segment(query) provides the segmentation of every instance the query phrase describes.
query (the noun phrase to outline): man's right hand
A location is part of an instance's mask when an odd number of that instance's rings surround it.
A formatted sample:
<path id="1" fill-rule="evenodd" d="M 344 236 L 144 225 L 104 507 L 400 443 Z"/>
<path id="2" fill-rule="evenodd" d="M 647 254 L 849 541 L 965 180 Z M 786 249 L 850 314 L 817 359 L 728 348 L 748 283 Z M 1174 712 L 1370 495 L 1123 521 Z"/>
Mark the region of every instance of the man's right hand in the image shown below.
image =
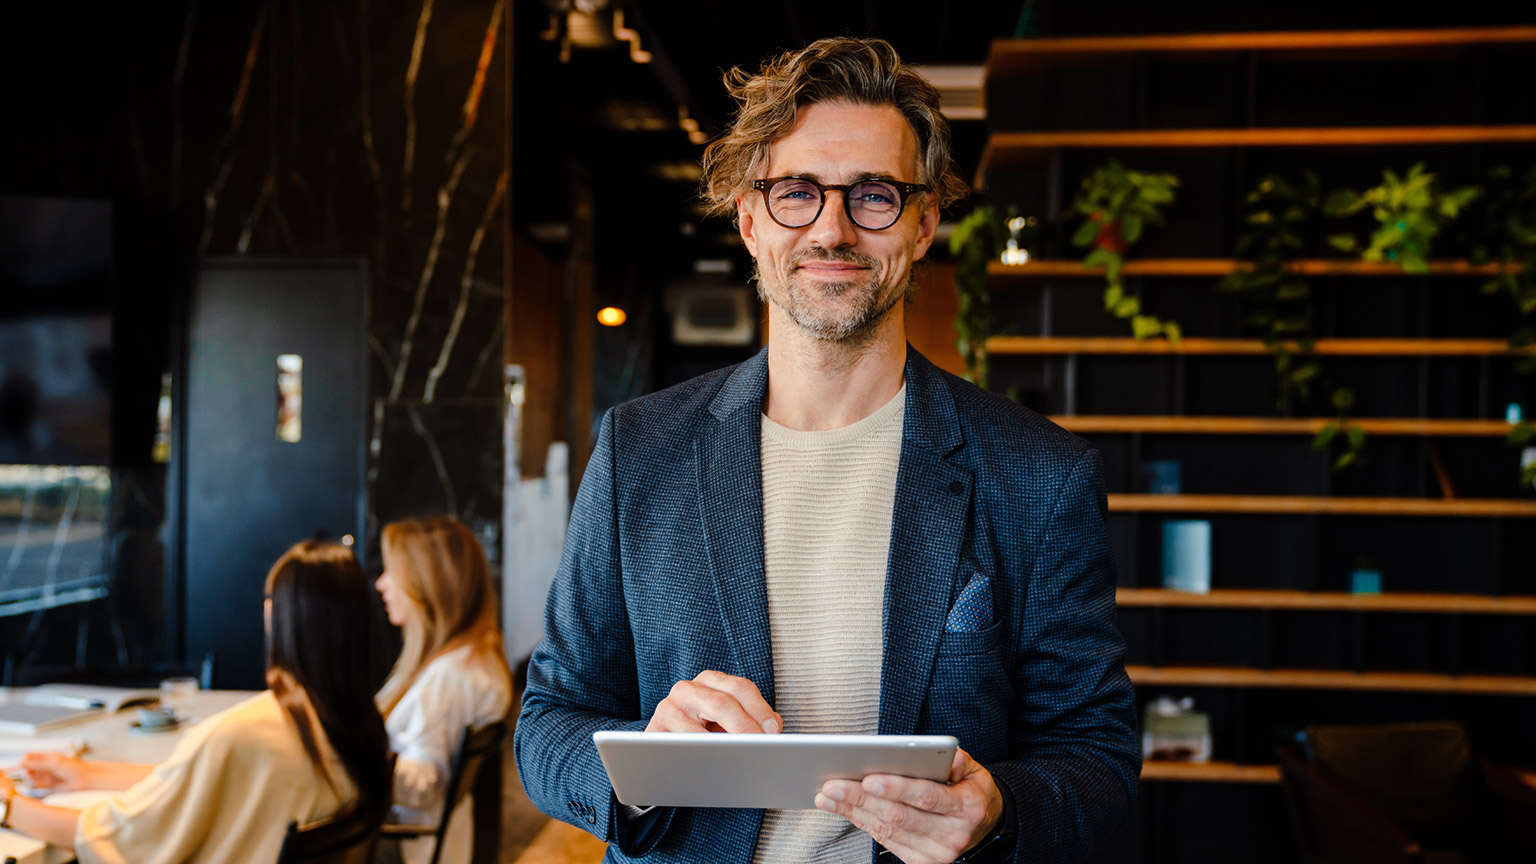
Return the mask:
<path id="1" fill-rule="evenodd" d="M 707 669 L 690 681 L 681 681 L 674 685 L 668 696 L 659 703 L 645 731 L 690 732 L 775 733 L 783 728 L 782 717 L 766 703 L 755 684 L 748 679 Z"/>

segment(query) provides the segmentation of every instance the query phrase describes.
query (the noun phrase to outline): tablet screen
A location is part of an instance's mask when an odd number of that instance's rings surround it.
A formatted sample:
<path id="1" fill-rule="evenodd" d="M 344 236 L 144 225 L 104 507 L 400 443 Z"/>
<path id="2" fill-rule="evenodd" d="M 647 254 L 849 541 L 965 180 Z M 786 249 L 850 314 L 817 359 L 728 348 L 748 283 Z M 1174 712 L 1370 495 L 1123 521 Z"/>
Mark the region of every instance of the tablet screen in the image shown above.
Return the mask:
<path id="1" fill-rule="evenodd" d="M 667 806 L 814 809 L 814 796 L 828 779 L 859 780 L 870 774 L 891 774 L 943 782 L 947 779 L 958 741 L 950 736 L 688 733 L 601 731 L 592 735 L 620 803 L 636 806 Z"/>

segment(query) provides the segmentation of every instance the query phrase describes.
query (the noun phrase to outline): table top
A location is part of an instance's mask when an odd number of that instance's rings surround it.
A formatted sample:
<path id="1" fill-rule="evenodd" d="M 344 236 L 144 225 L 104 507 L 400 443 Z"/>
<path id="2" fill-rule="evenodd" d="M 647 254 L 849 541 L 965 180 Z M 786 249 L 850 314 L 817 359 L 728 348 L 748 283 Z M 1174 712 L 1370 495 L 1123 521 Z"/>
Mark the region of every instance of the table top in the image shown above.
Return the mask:
<path id="1" fill-rule="evenodd" d="M 168 758 L 189 723 L 167 732 L 140 732 L 134 726 L 137 716 L 134 709 L 128 708 L 113 714 L 101 714 L 82 721 L 54 728 L 31 737 L 50 740 L 67 739 L 80 742 L 86 748 L 82 758 L 137 763 L 157 763 Z M 0 829 L 0 860 L 15 858 L 18 864 L 60 864 L 73 860 L 69 854 L 13 831 Z M 193 720 L 199 720 L 231 707 L 256 694 L 252 691 L 213 691 L 198 691 L 194 699 Z M 0 688 L 0 704 L 23 701 L 28 688 Z M 30 736 L 10 734 L 2 736 L 6 741 L 24 740 Z"/>

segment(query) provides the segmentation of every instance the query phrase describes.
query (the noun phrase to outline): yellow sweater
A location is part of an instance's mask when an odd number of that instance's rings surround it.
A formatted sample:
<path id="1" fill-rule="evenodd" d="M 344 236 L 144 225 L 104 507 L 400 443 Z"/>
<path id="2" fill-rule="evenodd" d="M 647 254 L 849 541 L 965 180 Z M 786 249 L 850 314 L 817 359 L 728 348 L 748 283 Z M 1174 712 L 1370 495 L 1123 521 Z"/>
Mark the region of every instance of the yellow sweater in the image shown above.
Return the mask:
<path id="1" fill-rule="evenodd" d="M 211 717 L 189 729 L 167 760 L 136 785 L 82 811 L 74 841 L 80 864 L 178 864 L 276 861 L 289 821 L 303 824 L 335 814 L 357 791 L 321 733 L 318 742 L 343 797 L 338 798 L 309 759 L 291 721 L 269 690 Z"/>

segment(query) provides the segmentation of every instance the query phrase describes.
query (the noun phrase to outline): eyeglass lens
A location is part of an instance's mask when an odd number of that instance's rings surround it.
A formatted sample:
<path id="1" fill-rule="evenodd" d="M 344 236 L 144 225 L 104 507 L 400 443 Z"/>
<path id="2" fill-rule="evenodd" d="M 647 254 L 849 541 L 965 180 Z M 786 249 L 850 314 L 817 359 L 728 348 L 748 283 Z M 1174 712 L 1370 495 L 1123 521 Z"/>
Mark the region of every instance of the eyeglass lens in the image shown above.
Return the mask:
<path id="1" fill-rule="evenodd" d="M 876 180 L 858 182 L 846 190 L 846 210 L 854 223 L 868 230 L 881 230 L 895 223 L 902 210 L 901 190 L 889 183 Z M 769 189 L 768 202 L 771 215 L 784 226 L 792 228 L 804 227 L 815 221 L 822 208 L 824 196 L 820 188 L 809 180 L 798 178 L 787 178 L 776 183 Z"/>

